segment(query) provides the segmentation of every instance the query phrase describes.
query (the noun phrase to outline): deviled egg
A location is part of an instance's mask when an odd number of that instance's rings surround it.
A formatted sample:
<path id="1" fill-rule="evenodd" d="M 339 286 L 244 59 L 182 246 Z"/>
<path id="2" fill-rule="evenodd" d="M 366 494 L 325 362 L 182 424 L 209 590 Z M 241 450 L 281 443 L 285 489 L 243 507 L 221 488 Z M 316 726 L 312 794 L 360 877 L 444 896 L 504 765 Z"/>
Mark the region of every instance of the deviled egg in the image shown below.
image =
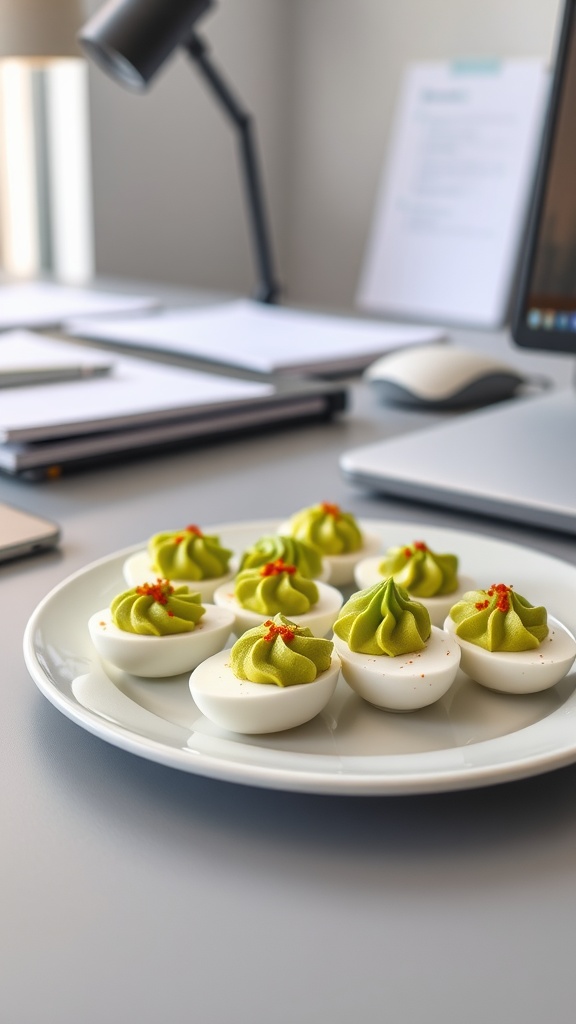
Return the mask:
<path id="1" fill-rule="evenodd" d="M 221 546 L 218 536 L 205 534 L 199 526 L 191 524 L 180 530 L 158 533 L 151 537 L 146 548 L 136 552 L 127 558 L 123 568 L 123 575 L 128 585 L 133 587 L 146 582 L 153 584 L 159 576 L 187 586 L 200 595 L 203 601 L 211 601 L 215 588 L 233 577 L 235 569 L 231 563 L 232 551 Z"/>
<path id="2" fill-rule="evenodd" d="M 214 591 L 214 604 L 234 613 L 235 619 L 234 631 L 237 636 L 279 613 L 288 617 L 299 625 L 307 627 L 317 636 L 323 636 L 331 630 L 343 601 L 341 592 L 327 583 L 304 578 L 294 566 L 279 559 L 256 568 L 245 569 L 236 575 L 233 585 L 225 584 Z"/>
<path id="3" fill-rule="evenodd" d="M 325 582 L 329 580 L 329 568 L 323 559 L 319 550 L 310 544 L 296 538 L 279 534 L 269 534 L 261 537 L 242 553 L 240 558 L 239 571 L 249 568 L 256 568 L 279 559 L 288 564 L 294 565 L 302 576 L 311 579 L 319 579 Z"/>
<path id="4" fill-rule="evenodd" d="M 303 509 L 296 513 L 280 527 L 279 532 L 294 537 L 311 545 L 317 549 L 328 566 L 330 583 L 336 586 L 345 585 L 353 582 L 355 565 L 362 559 L 378 552 L 382 547 L 380 537 L 362 529 L 353 515 L 342 510 L 336 503 L 322 502 L 316 505 Z"/>
<path id="5" fill-rule="evenodd" d="M 230 650 L 220 652 L 197 667 L 190 677 L 190 691 L 199 710 L 209 719 L 222 728 L 240 733 L 255 734 L 283 731 L 305 723 L 322 711 L 334 693 L 341 665 L 331 641 L 313 636 L 310 630 L 298 625 L 280 614 L 243 634 Z"/>
<path id="6" fill-rule="evenodd" d="M 453 554 L 437 554 L 423 541 L 415 541 L 410 544 L 391 547 L 382 555 L 361 560 L 354 569 L 354 576 L 357 586 L 363 589 L 374 585 L 378 582 L 392 576 L 396 583 L 427 608 L 433 625 L 441 628 L 453 604 L 467 591 L 476 585 L 470 577 L 458 575 L 458 557 Z"/>
<path id="7" fill-rule="evenodd" d="M 415 601 L 390 577 L 370 588 L 357 592 L 343 607 L 334 625 L 334 644 L 342 663 L 342 673 L 346 681 L 363 699 L 380 708 L 391 711 L 410 711 L 430 705 L 442 697 L 450 688 L 456 676 L 460 662 L 459 645 L 441 629 L 431 626 L 429 613 L 423 605 Z"/>
<path id="8" fill-rule="evenodd" d="M 576 657 L 576 640 L 562 623 L 548 615 L 544 606 L 533 606 L 510 586 L 502 583 L 492 585 L 488 590 L 476 590 L 465 593 L 461 601 L 455 604 L 445 622 L 444 629 L 460 645 L 462 669 L 473 679 L 489 689 L 512 694 L 522 694 L 538 692 L 552 687 L 568 673 Z"/>
<path id="9" fill-rule="evenodd" d="M 190 671 L 201 662 L 223 648 L 232 630 L 234 615 L 227 610 L 210 605 L 203 606 L 199 594 L 193 593 L 185 586 L 174 587 L 169 581 L 159 579 L 153 584 L 145 583 L 122 593 L 113 599 L 110 606 L 93 614 L 87 622 L 91 639 L 100 657 L 126 672 L 150 678 L 164 677 Z"/>

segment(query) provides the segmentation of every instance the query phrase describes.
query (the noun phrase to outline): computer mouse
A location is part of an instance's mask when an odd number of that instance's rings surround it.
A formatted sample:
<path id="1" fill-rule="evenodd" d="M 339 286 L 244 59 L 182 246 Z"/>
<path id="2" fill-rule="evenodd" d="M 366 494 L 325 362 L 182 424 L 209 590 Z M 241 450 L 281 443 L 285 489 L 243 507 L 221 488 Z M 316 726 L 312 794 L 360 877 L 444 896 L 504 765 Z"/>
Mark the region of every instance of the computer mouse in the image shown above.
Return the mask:
<path id="1" fill-rule="evenodd" d="M 495 358 L 470 350 L 442 343 L 413 346 L 390 353 L 378 359 L 366 369 L 364 377 L 382 399 L 388 403 L 423 408 L 446 409 L 490 404 L 511 397 L 526 380 L 519 371 Z"/>

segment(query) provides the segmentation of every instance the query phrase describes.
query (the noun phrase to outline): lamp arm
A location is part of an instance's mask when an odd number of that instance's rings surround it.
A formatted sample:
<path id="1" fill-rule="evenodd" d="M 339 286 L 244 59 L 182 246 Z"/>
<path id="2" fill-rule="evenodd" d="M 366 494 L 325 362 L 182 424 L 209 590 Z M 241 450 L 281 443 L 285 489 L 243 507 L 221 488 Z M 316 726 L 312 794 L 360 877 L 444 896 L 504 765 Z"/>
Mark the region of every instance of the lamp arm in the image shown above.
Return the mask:
<path id="1" fill-rule="evenodd" d="M 258 163 L 252 118 L 241 106 L 210 60 L 204 43 L 193 30 L 183 44 L 190 57 L 194 60 L 209 86 L 237 128 L 239 135 L 239 145 L 255 255 L 259 277 L 259 284 L 255 297 L 259 301 L 270 304 L 277 303 L 279 294 L 279 287 L 273 268 L 273 260 Z"/>

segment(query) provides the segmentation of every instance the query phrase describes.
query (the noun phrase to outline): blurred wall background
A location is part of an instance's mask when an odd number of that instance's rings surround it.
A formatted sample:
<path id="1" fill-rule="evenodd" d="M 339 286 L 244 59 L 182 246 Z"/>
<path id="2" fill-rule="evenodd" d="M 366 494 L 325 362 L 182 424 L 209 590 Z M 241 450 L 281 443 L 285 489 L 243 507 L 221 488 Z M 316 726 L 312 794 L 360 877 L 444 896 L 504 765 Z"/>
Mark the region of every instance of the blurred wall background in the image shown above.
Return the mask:
<path id="1" fill-rule="evenodd" d="M 221 0 L 198 25 L 198 31 L 210 46 L 213 58 L 255 118 L 274 243 L 285 299 L 296 303 L 352 310 L 401 74 L 408 60 L 487 56 L 551 58 L 561 0 L 405 0 L 400 4 L 384 0 L 250 0 Z M 92 66 L 89 70 L 94 203 L 96 268 L 99 273 L 250 293 L 254 277 L 234 133 L 185 55 L 178 55 L 164 68 L 146 95 L 129 94 Z M 84 0 L 87 17 L 100 6 L 99 0 Z"/>

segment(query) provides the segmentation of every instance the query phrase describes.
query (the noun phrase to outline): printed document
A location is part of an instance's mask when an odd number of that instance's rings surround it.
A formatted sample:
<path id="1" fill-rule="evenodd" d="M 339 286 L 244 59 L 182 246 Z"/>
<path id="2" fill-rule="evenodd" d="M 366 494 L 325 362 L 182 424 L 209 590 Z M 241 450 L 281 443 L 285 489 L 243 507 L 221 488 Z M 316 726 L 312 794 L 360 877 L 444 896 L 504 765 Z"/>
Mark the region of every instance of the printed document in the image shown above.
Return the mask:
<path id="1" fill-rule="evenodd" d="M 444 323 L 494 328 L 505 322 L 538 153 L 549 83 L 543 63 L 536 60 L 511 60 L 413 64 L 405 76 L 358 295 L 358 305 L 367 311 Z"/>

